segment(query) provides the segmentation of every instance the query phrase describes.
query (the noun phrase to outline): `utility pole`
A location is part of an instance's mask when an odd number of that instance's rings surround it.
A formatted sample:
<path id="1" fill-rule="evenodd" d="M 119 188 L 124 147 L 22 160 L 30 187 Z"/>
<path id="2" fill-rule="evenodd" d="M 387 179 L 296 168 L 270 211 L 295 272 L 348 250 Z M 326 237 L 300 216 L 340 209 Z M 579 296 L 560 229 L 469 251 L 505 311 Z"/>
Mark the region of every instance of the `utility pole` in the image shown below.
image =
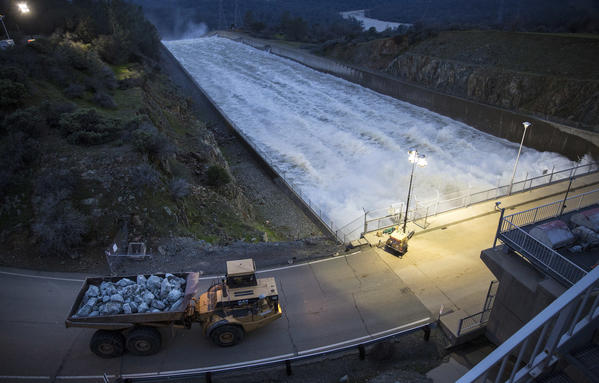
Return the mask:
<path id="1" fill-rule="evenodd" d="M 225 21 L 224 18 L 223 4 L 223 0 L 219 0 L 218 7 L 219 5 L 218 14 L 218 29 L 221 30 L 223 29 L 223 25 Z"/>
<path id="2" fill-rule="evenodd" d="M 234 24 L 235 28 L 239 28 L 240 25 L 239 14 L 238 0 L 235 0 L 234 3 Z"/>

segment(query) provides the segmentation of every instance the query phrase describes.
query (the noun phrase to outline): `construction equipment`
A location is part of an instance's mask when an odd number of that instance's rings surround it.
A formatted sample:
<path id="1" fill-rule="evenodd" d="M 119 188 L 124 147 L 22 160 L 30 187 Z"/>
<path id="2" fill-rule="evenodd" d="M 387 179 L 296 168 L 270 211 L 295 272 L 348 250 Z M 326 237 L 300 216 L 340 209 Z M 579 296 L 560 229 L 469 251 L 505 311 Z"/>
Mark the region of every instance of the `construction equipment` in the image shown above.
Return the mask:
<path id="1" fill-rule="evenodd" d="M 385 244 L 385 248 L 389 250 L 393 253 L 397 253 L 399 256 L 403 256 L 408 250 L 408 240 L 414 235 L 415 231 L 412 231 L 406 234 L 398 229 L 391 233 Z"/>
<path id="2" fill-rule="evenodd" d="M 173 274 L 186 280 L 183 303 L 175 309 L 170 311 L 110 315 L 80 316 L 76 315 L 81 305 L 84 296 L 90 285 L 99 286 L 103 281 L 116 282 L 124 278 L 135 280 L 137 276 L 123 277 L 87 278 L 82 287 L 65 322 L 66 327 L 82 327 L 98 329 L 91 339 L 90 348 L 97 355 L 104 358 L 118 357 L 124 353 L 125 349 L 136 355 L 151 355 L 158 352 L 162 343 L 161 335 L 157 328 L 165 327 L 190 329 L 193 322 L 200 323 L 206 336 L 219 346 L 232 346 L 240 342 L 246 333 L 266 325 L 282 316 L 276 284 L 274 277 L 256 279 L 254 260 L 250 259 L 227 261 L 227 274 L 223 279 L 214 283 L 204 292 L 199 292 L 199 273 L 195 272 Z M 163 277 L 167 274 L 153 274 Z"/>

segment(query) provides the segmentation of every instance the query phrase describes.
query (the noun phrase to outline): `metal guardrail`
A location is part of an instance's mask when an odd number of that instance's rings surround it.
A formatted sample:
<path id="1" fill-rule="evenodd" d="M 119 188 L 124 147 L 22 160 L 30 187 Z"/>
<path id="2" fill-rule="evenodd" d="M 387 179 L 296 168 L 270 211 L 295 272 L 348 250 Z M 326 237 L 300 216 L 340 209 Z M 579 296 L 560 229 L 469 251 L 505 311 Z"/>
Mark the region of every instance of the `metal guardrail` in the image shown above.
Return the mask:
<path id="1" fill-rule="evenodd" d="M 470 189 L 445 195 L 442 201 L 440 197 L 426 201 L 417 201 L 414 208 L 408 211 L 408 221 L 418 224 L 422 220 L 421 226 L 426 227 L 428 218 L 453 210 L 469 206 L 478 203 L 492 200 L 513 194 L 527 191 L 557 183 L 576 176 L 581 176 L 599 172 L 598 164 L 591 163 L 557 171 L 553 170 L 542 175 L 530 178 L 526 175 L 525 179 L 514 183 L 510 194 L 508 184 L 491 189 L 475 192 Z M 362 217 L 364 223 L 362 233 L 384 229 L 396 225 L 404 212 L 397 212 L 389 213 L 389 207 L 366 212 Z M 342 232 L 340 236 L 350 238 L 356 235 L 358 228 L 352 227 L 352 232 Z M 358 218 L 351 222 L 357 222 Z"/>
<path id="2" fill-rule="evenodd" d="M 482 311 L 472 315 L 462 318 L 459 323 L 457 333 L 458 337 L 464 333 L 472 329 L 481 327 L 489 321 L 490 316 L 494 302 L 497 291 L 498 285 L 498 280 L 493 280 L 490 284 L 483 307 Z"/>
<path id="3" fill-rule="evenodd" d="M 491 309 L 487 309 L 489 310 L 482 311 L 472 315 L 462 318 L 459 323 L 458 328 L 457 335 L 458 337 L 471 329 L 478 328 L 487 323 L 490 317 Z"/>
<path id="4" fill-rule="evenodd" d="M 492 378 L 495 383 L 502 382 L 516 383 L 529 381 L 533 378 L 537 377 L 558 360 L 560 351 L 566 346 L 568 341 L 578 334 L 599 317 L 599 295 L 596 290 L 599 286 L 599 267 L 594 269 L 571 287 L 485 358 L 459 379 L 456 383 L 487 382 L 487 378 Z M 508 363 L 513 357 L 517 357 L 515 363 Z"/>
<path id="5" fill-rule="evenodd" d="M 135 374 L 126 374 L 117 378 L 116 382 L 123 383 L 146 382 L 162 381 L 170 379 L 195 378 L 203 377 L 207 383 L 212 383 L 212 374 L 229 372 L 255 368 L 270 367 L 284 364 L 288 376 L 292 375 L 292 362 L 319 357 L 330 354 L 344 352 L 354 349 L 358 350 L 360 360 L 364 360 L 366 353 L 365 347 L 397 336 L 409 334 L 420 330 L 424 330 L 424 340 L 429 341 L 431 328 L 430 317 L 416 322 L 414 327 L 391 332 L 385 335 L 365 336 L 363 341 L 354 344 L 346 345 L 342 343 L 334 345 L 329 349 L 322 351 L 316 351 L 312 353 L 303 354 L 300 352 L 296 355 L 284 355 L 280 358 L 269 358 L 256 362 L 231 364 L 224 366 L 219 366 L 175 371 L 167 373 L 151 374 L 147 373 Z"/>
<path id="6" fill-rule="evenodd" d="M 564 284 L 571 285 L 575 283 L 587 274 L 586 271 L 557 252 L 534 238 L 521 228 L 504 220 L 503 225 L 509 225 L 509 230 L 500 234 L 499 238 L 508 246 L 519 253 L 531 262 L 535 266 L 543 271 L 548 273 Z"/>
<path id="7" fill-rule="evenodd" d="M 495 248 L 498 239 L 530 261 L 533 265 L 550 274 L 565 285 L 572 285 L 582 278 L 587 272 L 554 250 L 529 235 L 522 227 L 549 219 L 558 217 L 565 212 L 571 212 L 593 204 L 599 196 L 599 189 L 570 197 L 565 200 L 558 201 L 527 210 L 504 217 L 502 212 L 494 245 Z"/>

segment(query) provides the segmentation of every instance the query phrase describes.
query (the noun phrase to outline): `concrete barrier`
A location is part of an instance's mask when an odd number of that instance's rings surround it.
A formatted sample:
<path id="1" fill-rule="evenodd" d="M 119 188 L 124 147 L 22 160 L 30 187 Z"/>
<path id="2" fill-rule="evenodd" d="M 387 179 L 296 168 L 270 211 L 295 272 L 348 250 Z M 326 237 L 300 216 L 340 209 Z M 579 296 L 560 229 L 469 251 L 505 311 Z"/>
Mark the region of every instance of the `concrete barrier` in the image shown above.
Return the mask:
<path id="1" fill-rule="evenodd" d="M 516 143 L 520 143 L 523 131 L 522 122 L 527 121 L 532 123 L 533 127 L 528 131 L 525 144 L 538 150 L 557 152 L 573 160 L 577 160 L 587 153 L 599 158 L 599 134 L 574 128 L 536 116 L 524 114 L 476 102 L 463 98 L 437 92 L 412 83 L 407 82 L 381 72 L 375 72 L 364 68 L 360 68 L 298 50 L 229 32 L 218 32 L 219 36 L 228 38 L 297 62 L 319 71 L 337 76 L 375 91 L 430 110 L 471 126 L 479 130 Z"/>
<path id="2" fill-rule="evenodd" d="M 313 209 L 269 163 L 266 159 L 247 137 L 236 126 L 226 115 L 220 108 L 165 46 L 161 44 L 160 48 L 163 54 L 163 58 L 170 61 L 190 83 L 193 84 L 195 99 L 199 106 L 206 112 L 206 116 L 215 122 L 221 123 L 237 136 L 246 147 L 261 166 L 274 180 L 282 189 L 322 231 L 322 232 L 336 242 L 337 240 L 336 234 L 332 229 Z"/>

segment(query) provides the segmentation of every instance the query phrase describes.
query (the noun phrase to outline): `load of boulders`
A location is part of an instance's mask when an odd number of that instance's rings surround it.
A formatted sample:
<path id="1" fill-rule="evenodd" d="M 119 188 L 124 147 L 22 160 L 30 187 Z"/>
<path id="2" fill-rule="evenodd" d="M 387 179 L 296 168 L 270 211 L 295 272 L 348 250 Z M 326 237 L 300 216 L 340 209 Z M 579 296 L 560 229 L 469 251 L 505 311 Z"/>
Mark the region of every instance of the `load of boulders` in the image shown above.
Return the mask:
<path id="1" fill-rule="evenodd" d="M 186 279 L 168 273 L 163 277 L 152 275 L 148 277 L 139 274 L 135 281 L 128 278 L 121 279 L 116 282 L 103 281 L 99 286 L 90 285 L 85 293 L 75 317 L 89 317 L 121 314 L 144 313 L 149 312 L 153 313 L 171 311 L 179 309 L 183 301 Z"/>

